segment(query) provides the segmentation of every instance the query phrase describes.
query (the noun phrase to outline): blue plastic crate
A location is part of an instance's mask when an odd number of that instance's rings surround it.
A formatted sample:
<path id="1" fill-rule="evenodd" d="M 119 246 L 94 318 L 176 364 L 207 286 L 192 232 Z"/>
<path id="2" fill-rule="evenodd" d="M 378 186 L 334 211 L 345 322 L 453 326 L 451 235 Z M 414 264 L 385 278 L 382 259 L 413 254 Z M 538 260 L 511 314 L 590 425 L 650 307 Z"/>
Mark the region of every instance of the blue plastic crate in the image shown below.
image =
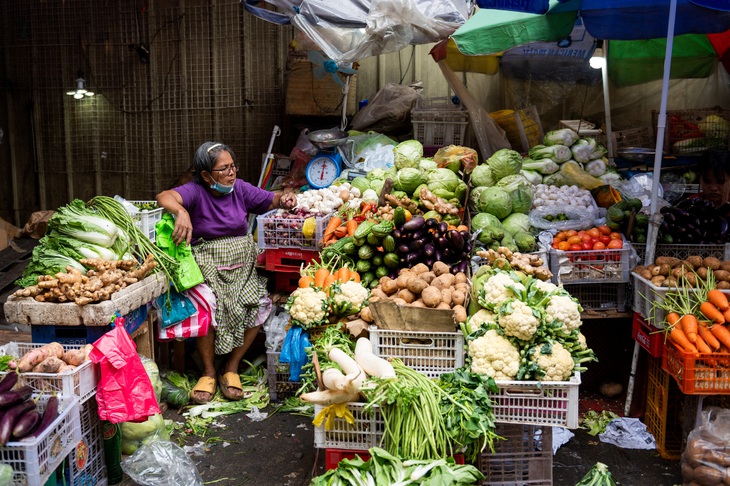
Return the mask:
<path id="1" fill-rule="evenodd" d="M 31 330 L 32 342 L 37 343 L 43 343 L 58 342 L 63 345 L 70 344 L 86 344 L 93 343 L 111 329 L 111 325 L 103 326 L 70 326 L 48 325 L 32 325 Z M 125 320 L 125 327 L 130 334 L 137 330 L 147 318 L 148 314 L 148 306 L 144 305 L 123 316 Z"/>

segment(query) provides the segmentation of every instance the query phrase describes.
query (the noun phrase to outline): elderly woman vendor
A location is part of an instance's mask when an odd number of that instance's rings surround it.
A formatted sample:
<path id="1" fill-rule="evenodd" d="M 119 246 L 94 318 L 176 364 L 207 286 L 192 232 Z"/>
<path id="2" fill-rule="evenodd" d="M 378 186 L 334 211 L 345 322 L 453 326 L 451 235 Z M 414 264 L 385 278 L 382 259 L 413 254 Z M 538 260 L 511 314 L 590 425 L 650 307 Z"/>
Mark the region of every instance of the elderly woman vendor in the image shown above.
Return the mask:
<path id="1" fill-rule="evenodd" d="M 205 282 L 216 295 L 215 331 L 196 339 L 204 369 L 203 374 L 191 392 L 191 399 L 198 404 L 211 401 L 216 389 L 215 355 L 230 354 L 218 377 L 218 383 L 224 396 L 233 400 L 241 400 L 242 389 L 238 371 L 239 363 L 259 332 L 262 323 L 258 313 L 260 303 L 268 303 L 265 280 L 257 274 L 255 267 L 258 252 L 252 237 L 248 233 L 248 214 L 260 214 L 275 208 L 292 209 L 296 204 L 296 195 L 292 193 L 272 192 L 261 189 L 236 177 L 239 166 L 231 149 L 223 143 L 205 142 L 197 149 L 193 161 L 194 180 L 158 194 L 156 202 L 176 217 L 173 238 L 177 243 L 183 242 L 192 243 L 192 252 L 205 278 Z"/>

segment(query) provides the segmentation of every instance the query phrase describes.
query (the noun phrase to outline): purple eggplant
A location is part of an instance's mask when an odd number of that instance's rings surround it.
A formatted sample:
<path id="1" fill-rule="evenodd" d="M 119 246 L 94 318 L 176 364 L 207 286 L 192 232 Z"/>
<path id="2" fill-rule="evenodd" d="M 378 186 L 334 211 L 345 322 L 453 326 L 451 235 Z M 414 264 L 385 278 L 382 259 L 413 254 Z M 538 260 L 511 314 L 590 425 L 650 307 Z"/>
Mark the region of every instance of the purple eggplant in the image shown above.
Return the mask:
<path id="1" fill-rule="evenodd" d="M 15 425 L 21 415 L 30 410 L 35 408 L 35 403 L 32 401 L 25 401 L 13 407 L 6 412 L 0 423 L 0 446 L 5 446 L 10 439 Z"/>
<path id="2" fill-rule="evenodd" d="M 0 393 L 6 392 L 11 390 L 16 384 L 18 380 L 18 372 L 12 371 L 6 374 L 4 378 L 0 382 Z"/>
<path id="3" fill-rule="evenodd" d="M 452 246 L 455 251 L 461 251 L 464 246 L 464 240 L 460 233 L 456 230 L 452 230 L 448 233 Z"/>
<path id="4" fill-rule="evenodd" d="M 22 402 L 26 400 L 32 395 L 33 390 L 30 386 L 26 385 L 14 390 L 7 391 L 0 394 L 0 408 L 7 408 Z"/>
<path id="5" fill-rule="evenodd" d="M 438 232 L 442 234 L 445 234 L 448 230 L 448 223 L 447 223 L 444 221 L 443 221 L 439 223 L 438 228 Z"/>
<path id="6" fill-rule="evenodd" d="M 428 243 L 424 245 L 423 249 L 423 253 L 426 258 L 430 258 L 434 256 L 435 250 L 434 244 Z"/>
<path id="7" fill-rule="evenodd" d="M 405 243 L 400 243 L 397 248 L 397 252 L 402 255 L 406 255 L 407 254 L 411 251 L 409 245 Z"/>
<path id="8" fill-rule="evenodd" d="M 423 239 L 416 239 L 411 242 L 411 243 L 410 247 L 412 251 L 420 250 L 424 247 L 424 243 Z"/>
<path id="9" fill-rule="evenodd" d="M 429 229 L 434 228 L 438 226 L 439 222 L 437 219 L 433 218 L 428 218 L 427 220 L 426 218 L 425 225 L 427 229 Z"/>
<path id="10" fill-rule="evenodd" d="M 425 220 L 423 216 L 417 215 L 419 216 L 414 216 L 411 220 L 407 222 L 403 225 L 402 230 L 408 232 L 414 232 L 422 228 L 425 224 Z"/>
<path id="11" fill-rule="evenodd" d="M 21 439 L 32 433 L 39 424 L 41 419 L 40 413 L 35 409 L 31 409 L 22 414 L 15 424 L 12 431 L 12 437 L 16 439 Z"/>
<path id="12" fill-rule="evenodd" d="M 36 428 L 28 437 L 37 437 L 55 421 L 59 414 L 59 410 L 58 408 L 59 402 L 57 396 L 52 396 L 48 400 L 40 422 Z"/>

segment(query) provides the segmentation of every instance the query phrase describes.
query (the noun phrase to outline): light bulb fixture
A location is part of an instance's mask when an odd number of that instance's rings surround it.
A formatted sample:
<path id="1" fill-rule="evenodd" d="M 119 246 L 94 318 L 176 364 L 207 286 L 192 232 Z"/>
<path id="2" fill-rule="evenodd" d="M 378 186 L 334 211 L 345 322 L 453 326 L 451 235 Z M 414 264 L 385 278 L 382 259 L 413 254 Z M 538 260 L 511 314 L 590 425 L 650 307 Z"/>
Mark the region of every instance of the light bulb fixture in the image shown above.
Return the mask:
<path id="1" fill-rule="evenodd" d="M 85 80 L 83 77 L 83 73 L 80 69 L 77 74 L 76 85 L 76 90 L 71 90 L 66 92 L 67 95 L 72 96 L 76 99 L 82 99 L 85 97 L 89 97 L 94 96 L 94 93 L 85 89 Z"/>
<path id="2" fill-rule="evenodd" d="M 606 67 L 606 60 L 604 56 L 603 47 L 603 40 L 596 40 L 596 46 L 592 55 L 589 60 L 589 64 L 591 68 L 596 69 L 601 69 Z"/>

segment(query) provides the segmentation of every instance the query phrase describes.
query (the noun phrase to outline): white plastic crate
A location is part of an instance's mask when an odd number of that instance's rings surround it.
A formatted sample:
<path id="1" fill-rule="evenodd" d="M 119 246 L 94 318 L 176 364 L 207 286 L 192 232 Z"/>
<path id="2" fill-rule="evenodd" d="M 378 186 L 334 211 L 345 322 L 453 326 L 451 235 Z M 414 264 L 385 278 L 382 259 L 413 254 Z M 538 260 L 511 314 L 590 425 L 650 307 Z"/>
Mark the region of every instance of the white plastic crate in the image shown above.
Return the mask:
<path id="1" fill-rule="evenodd" d="M 259 248 L 265 249 L 286 248 L 320 249 L 325 229 L 332 214 L 316 216 L 316 228 L 312 238 L 306 238 L 302 233 L 303 224 L 307 218 L 301 217 L 276 217 L 287 212 L 279 209 L 257 216 L 257 238 Z"/>
<path id="2" fill-rule="evenodd" d="M 488 392 L 492 404 L 496 422 L 504 423 L 534 425 L 557 426 L 569 428 L 578 428 L 580 373 L 576 372 L 569 381 L 526 381 L 508 380 L 496 382 L 499 389 L 497 393 Z"/>
<path id="3" fill-rule="evenodd" d="M 704 244 L 700 245 L 688 244 L 660 244 L 655 247 L 655 258 L 660 256 L 675 257 L 684 260 L 689 256 L 694 255 L 698 255 L 704 257 L 714 257 L 723 260 L 730 260 L 730 242 L 723 244 Z M 646 243 L 632 243 L 632 246 L 636 251 L 639 257 L 639 264 L 643 265 L 646 252 Z"/>
<path id="4" fill-rule="evenodd" d="M 107 484 L 107 475 L 104 454 L 104 447 L 101 423 L 98 414 L 96 400 L 90 400 L 81 406 L 80 420 L 81 424 L 81 439 L 68 457 L 66 468 L 70 486 L 103 486 Z"/>
<path id="5" fill-rule="evenodd" d="M 544 486 L 552 486 L 552 428 L 526 425 L 508 424 L 497 424 L 496 433 L 506 440 L 494 441 L 495 453 L 488 451 L 481 454 L 478 463 L 478 468 L 485 476 L 485 481 L 481 484 L 492 486 L 513 486 L 517 485 Z"/>
<path id="6" fill-rule="evenodd" d="M 429 332 L 386 330 L 380 329 L 375 326 L 369 326 L 369 334 L 374 354 L 383 358 L 399 358 L 404 365 L 426 375 L 430 378 L 437 379 L 444 373 L 452 372 L 456 369 L 464 365 L 464 335 L 460 332 Z"/>
<path id="7" fill-rule="evenodd" d="M 623 312 L 627 310 L 628 291 L 629 283 L 607 283 L 598 285 L 582 284 L 565 284 L 564 287 L 567 292 L 578 300 L 584 310 L 614 310 L 618 312 Z"/>
<path id="8" fill-rule="evenodd" d="M 633 310 L 640 315 L 650 324 L 655 327 L 660 328 L 664 327 L 663 323 L 666 317 L 666 311 L 653 305 L 655 302 L 662 303 L 669 292 L 676 292 L 676 290 L 665 287 L 656 286 L 646 279 L 637 274 L 632 272 L 632 276 L 634 285 L 633 306 Z M 730 289 L 720 290 L 726 295 L 730 296 Z M 691 295 L 696 293 L 697 289 L 689 288 L 689 292 Z"/>
<path id="9" fill-rule="evenodd" d="M 631 266 L 630 257 L 631 247 L 629 242 L 624 242 L 623 248 L 619 249 L 572 251 L 550 250 L 550 269 L 553 274 L 554 283 L 572 284 L 583 283 L 624 283 L 629 281 Z"/>
<path id="10" fill-rule="evenodd" d="M 97 365 L 88 360 L 71 371 L 60 373 L 39 373 L 25 372 L 19 374 L 18 381 L 19 385 L 27 385 L 33 388 L 34 392 L 49 394 L 58 394 L 62 396 L 77 396 L 82 404 L 95 394 L 98 381 Z M 41 347 L 46 344 L 24 343 L 12 343 L 17 345 L 20 357 L 28 352 Z M 63 344 L 64 349 L 80 349 L 84 345 L 75 345 Z M 0 372 L 0 377 L 6 374 Z"/>
<path id="11" fill-rule="evenodd" d="M 373 407 L 372 414 L 364 410 L 365 403 L 353 402 L 347 404 L 347 408 L 352 414 L 354 418 L 354 424 L 350 424 L 343 418 L 335 418 L 332 430 L 326 430 L 324 424 L 314 429 L 314 444 L 316 448 L 356 450 L 366 450 L 372 447 L 382 447 L 381 443 L 385 429 L 384 420 L 377 405 Z M 320 405 L 314 405 L 314 416 L 316 417 L 325 407 Z"/>
<path id="12" fill-rule="evenodd" d="M 413 130 L 413 137 L 425 146 L 463 145 L 465 141 L 465 132 L 469 123 L 468 112 L 461 104 L 454 104 L 451 97 L 438 97 L 436 98 L 420 98 L 411 112 L 411 119 Z"/>
<path id="13" fill-rule="evenodd" d="M 165 210 L 164 208 L 158 207 L 157 209 L 149 210 L 140 210 L 137 214 L 132 216 L 136 226 L 147 236 L 150 241 L 155 242 L 155 224 L 160 221 Z M 156 201 L 145 201 L 138 200 L 134 201 L 127 201 L 135 205 L 140 204 L 151 203 L 156 204 Z"/>
<path id="14" fill-rule="evenodd" d="M 59 415 L 53 423 L 36 438 L 19 441 L 9 442 L 4 446 L 0 447 L 0 462 L 10 465 L 14 469 L 13 485 L 43 486 L 49 477 L 77 445 L 81 437 L 80 426 L 79 403 L 78 398 L 71 396 L 61 396 L 59 400 Z M 46 395 L 34 396 L 38 410 L 42 412 L 51 396 Z"/>
<path id="15" fill-rule="evenodd" d="M 290 372 L 288 363 L 280 363 L 279 358 L 280 352 L 267 351 L 267 368 L 269 391 L 270 399 L 274 402 L 283 400 L 289 397 L 295 396 L 297 391 L 302 385 L 301 381 L 293 382 L 289 380 Z"/>

